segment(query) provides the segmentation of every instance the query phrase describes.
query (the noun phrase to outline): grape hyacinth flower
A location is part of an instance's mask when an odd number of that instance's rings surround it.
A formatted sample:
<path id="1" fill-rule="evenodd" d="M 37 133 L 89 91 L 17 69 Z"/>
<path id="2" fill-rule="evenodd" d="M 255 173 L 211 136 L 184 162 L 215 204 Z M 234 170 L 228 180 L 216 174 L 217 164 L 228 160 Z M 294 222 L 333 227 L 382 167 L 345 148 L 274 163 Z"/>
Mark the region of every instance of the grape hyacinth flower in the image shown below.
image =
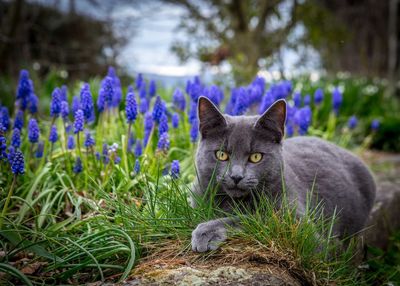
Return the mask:
<path id="1" fill-rule="evenodd" d="M 69 114 L 69 106 L 67 101 L 62 101 L 61 104 L 61 117 L 63 118 L 64 122 L 67 121 Z"/>
<path id="2" fill-rule="evenodd" d="M 301 93 L 297 91 L 297 93 L 296 91 L 293 95 L 294 106 L 298 108 L 302 107 L 301 106 Z"/>
<path id="3" fill-rule="evenodd" d="M 342 93 L 340 91 L 337 87 L 333 90 L 332 97 L 333 108 L 336 115 L 338 114 L 340 106 L 341 106 L 343 99 Z"/>
<path id="4" fill-rule="evenodd" d="M 144 120 L 144 135 L 145 133 L 144 140 L 144 145 L 146 146 L 150 135 L 153 128 L 153 118 L 151 113 L 149 112 L 148 111 L 145 115 Z"/>
<path id="5" fill-rule="evenodd" d="M 72 104 L 71 108 L 72 110 L 72 114 L 73 114 L 77 113 L 75 112 L 82 108 L 81 106 L 81 102 L 78 96 L 74 96 L 72 100 Z"/>
<path id="6" fill-rule="evenodd" d="M 9 146 L 8 149 L 7 159 L 10 165 L 11 165 L 14 157 L 15 152 L 15 148 L 13 146 Z"/>
<path id="7" fill-rule="evenodd" d="M 146 90 L 146 85 L 144 81 L 139 90 L 139 96 L 141 99 L 146 98 L 147 93 Z"/>
<path id="8" fill-rule="evenodd" d="M 152 115 L 155 122 L 159 123 L 161 118 L 165 111 L 165 109 L 166 109 L 164 104 L 159 95 L 158 97 L 157 95 L 156 100 L 153 109 Z"/>
<path id="9" fill-rule="evenodd" d="M 223 99 L 223 92 L 217 85 L 213 85 L 208 89 L 204 89 L 205 96 L 211 100 L 215 105 L 219 106 L 220 103 Z"/>
<path id="10" fill-rule="evenodd" d="M 184 111 L 186 107 L 186 102 L 184 94 L 182 93 L 180 89 L 176 88 L 173 94 L 173 103 L 176 108 L 181 111 Z"/>
<path id="11" fill-rule="evenodd" d="M 18 110 L 15 118 L 14 124 L 14 128 L 18 128 L 19 130 L 23 130 L 22 129 L 24 125 L 24 112 L 22 110 Z"/>
<path id="12" fill-rule="evenodd" d="M 88 83 L 84 83 L 81 90 L 80 94 L 81 108 L 84 114 L 85 121 L 88 122 L 93 122 L 95 118 L 94 107 L 94 105 L 91 92 L 90 91 L 90 87 Z"/>
<path id="13" fill-rule="evenodd" d="M 101 155 L 97 150 L 95 153 L 95 159 L 98 161 L 100 161 L 101 157 Z"/>
<path id="14" fill-rule="evenodd" d="M 145 98 L 141 98 L 140 101 L 139 107 L 139 111 L 141 114 L 145 114 L 149 109 L 149 104 L 147 99 Z"/>
<path id="15" fill-rule="evenodd" d="M 110 160 L 108 154 L 108 146 L 105 142 L 103 145 L 102 151 L 103 159 L 104 164 L 108 164 Z"/>
<path id="16" fill-rule="evenodd" d="M 73 172 L 76 174 L 78 174 L 82 172 L 83 168 L 81 158 L 78 156 L 76 159 L 73 169 Z"/>
<path id="17" fill-rule="evenodd" d="M 66 85 L 62 85 L 61 89 L 60 90 L 60 98 L 61 102 L 64 101 L 68 102 L 68 90 Z"/>
<path id="18" fill-rule="evenodd" d="M 193 121 L 197 119 L 197 102 L 193 101 L 191 101 L 188 117 L 189 123 L 193 124 L 192 123 Z"/>
<path id="19" fill-rule="evenodd" d="M 286 133 L 285 133 L 287 137 L 292 137 L 294 134 L 294 129 L 293 122 L 288 122 L 286 125 Z"/>
<path id="20" fill-rule="evenodd" d="M 323 90 L 320 88 L 319 88 L 315 91 L 314 96 L 314 101 L 315 105 L 319 105 L 323 100 L 324 94 L 323 95 Z"/>
<path id="21" fill-rule="evenodd" d="M 85 139 L 84 146 L 87 148 L 89 148 L 95 145 L 95 141 L 93 137 L 92 137 L 90 132 L 89 130 L 85 130 Z"/>
<path id="22" fill-rule="evenodd" d="M 29 78 L 29 72 L 25 70 L 21 70 L 20 73 L 19 82 L 18 84 L 16 97 L 18 106 L 21 110 L 25 110 L 27 108 L 29 101 L 30 96 L 33 91 L 32 89 L 32 85 Z"/>
<path id="23" fill-rule="evenodd" d="M 140 172 L 140 163 L 138 159 L 136 159 L 134 167 L 134 170 L 135 174 L 139 174 Z"/>
<path id="24" fill-rule="evenodd" d="M 76 111 L 75 115 L 74 130 L 74 134 L 76 134 L 82 131 L 83 131 L 84 123 L 84 115 L 82 110 L 80 109 Z"/>
<path id="25" fill-rule="evenodd" d="M 178 160 L 173 160 L 171 164 L 171 176 L 175 179 L 177 179 L 179 177 L 180 173 L 180 165 Z"/>
<path id="26" fill-rule="evenodd" d="M 15 128 L 13 131 L 13 133 L 11 139 L 11 145 L 16 148 L 20 148 L 21 144 L 21 140 L 20 131 L 18 128 Z"/>
<path id="27" fill-rule="evenodd" d="M 240 86 L 237 97 L 232 113 L 237 116 L 239 115 L 243 115 L 245 113 L 248 106 L 247 97 L 247 92 L 245 88 L 241 87 Z"/>
<path id="28" fill-rule="evenodd" d="M 174 113 L 172 116 L 172 124 L 173 128 L 176 128 L 174 129 L 178 128 L 179 124 L 179 122 L 180 118 L 178 113 Z"/>
<path id="29" fill-rule="evenodd" d="M 197 117 L 194 121 L 193 119 L 192 125 L 190 130 L 190 134 L 191 142 L 196 142 L 198 138 L 198 135 L 199 129 Z"/>
<path id="30" fill-rule="evenodd" d="M 137 157 L 141 156 L 143 151 L 142 148 L 141 140 L 138 140 L 137 139 L 135 148 L 134 153 L 135 157 Z"/>
<path id="31" fill-rule="evenodd" d="M 112 107 L 112 103 L 114 95 L 114 82 L 112 77 L 108 76 L 107 75 L 103 81 L 102 81 L 100 90 L 99 94 L 98 103 L 99 110 L 104 110 L 104 109 Z"/>
<path id="32" fill-rule="evenodd" d="M 156 86 L 156 82 L 153 80 L 151 80 L 149 86 L 149 95 L 150 97 L 154 97 L 156 95 L 156 91 L 157 87 Z"/>
<path id="33" fill-rule="evenodd" d="M 50 116 L 54 118 L 58 117 L 60 115 L 61 109 L 61 98 L 60 89 L 56 87 L 52 93 L 52 99 L 50 105 Z"/>
<path id="34" fill-rule="evenodd" d="M 0 159 L 6 159 L 7 157 L 7 151 L 6 153 L 7 147 L 6 139 L 0 132 Z"/>
<path id="35" fill-rule="evenodd" d="M 164 152 L 168 151 L 169 147 L 170 147 L 170 143 L 169 136 L 167 132 L 166 132 L 162 134 L 161 134 L 159 138 L 158 144 L 157 145 L 157 149 Z"/>
<path id="36" fill-rule="evenodd" d="M 137 116 L 137 105 L 135 97 L 135 95 L 132 88 L 130 86 L 128 93 L 126 97 L 126 107 L 125 107 L 127 122 L 130 124 L 132 124 L 135 120 Z"/>
<path id="37" fill-rule="evenodd" d="M 24 164 L 24 157 L 21 151 L 20 150 L 16 150 L 13 154 L 13 158 L 11 160 L 11 169 L 13 174 L 16 175 L 20 174 L 24 174 L 25 170 Z"/>
<path id="38" fill-rule="evenodd" d="M 33 114 L 37 113 L 38 109 L 38 105 L 39 101 L 37 97 L 34 93 L 32 93 L 29 98 L 29 111 L 32 115 Z"/>
<path id="39" fill-rule="evenodd" d="M 143 83 L 143 75 L 140 73 L 139 73 L 136 79 L 136 89 L 139 90 Z"/>
<path id="40" fill-rule="evenodd" d="M 43 157 L 44 147 L 44 143 L 43 141 L 39 141 L 39 143 L 38 143 L 36 152 L 35 157 L 37 158 L 41 158 Z"/>
<path id="41" fill-rule="evenodd" d="M 73 135 L 69 135 L 68 137 L 67 144 L 67 149 L 69 150 L 73 150 L 75 147 L 75 140 Z"/>
<path id="42" fill-rule="evenodd" d="M 309 106 L 305 106 L 297 111 L 295 115 L 295 120 L 299 128 L 299 134 L 301 135 L 305 135 L 308 131 L 308 129 L 311 124 L 312 113 L 310 108 Z"/>
<path id="43" fill-rule="evenodd" d="M 308 94 L 304 97 L 303 102 L 305 107 L 306 106 L 310 105 L 311 101 L 311 96 Z"/>
<path id="44" fill-rule="evenodd" d="M 117 75 L 114 68 L 110 66 L 108 70 L 108 76 L 112 78 L 113 80 L 114 93 L 113 94 L 111 107 L 118 107 L 122 99 L 122 93 L 121 84 L 120 80 Z"/>
<path id="45" fill-rule="evenodd" d="M 49 139 L 50 142 L 54 144 L 58 139 L 58 135 L 57 128 L 55 125 L 52 125 L 50 132 Z"/>
<path id="46" fill-rule="evenodd" d="M 168 123 L 168 118 L 165 113 L 163 114 L 162 114 L 159 125 L 159 135 L 164 134 L 162 133 L 168 132 L 169 128 Z"/>
<path id="47" fill-rule="evenodd" d="M 378 119 L 374 119 L 371 123 L 371 128 L 373 131 L 377 131 L 379 129 L 380 125 L 380 121 Z"/>
<path id="48" fill-rule="evenodd" d="M 10 122 L 8 108 L 6 107 L 1 107 L 0 112 L 0 122 L 2 126 L 5 130 L 4 132 L 8 130 L 10 125 Z"/>
<path id="49" fill-rule="evenodd" d="M 127 150 L 128 152 L 132 152 L 132 148 L 135 143 L 135 139 L 133 134 L 132 131 L 129 135 L 128 140 Z"/>
<path id="50" fill-rule="evenodd" d="M 32 118 L 29 120 L 28 127 L 28 138 L 31 143 L 37 143 L 39 138 L 40 132 L 38 124 L 36 120 L 37 119 Z"/>
<path id="51" fill-rule="evenodd" d="M 355 129 L 358 123 L 358 121 L 356 117 L 356 115 L 355 117 L 354 115 L 350 117 L 347 124 L 349 129 L 351 130 Z"/>

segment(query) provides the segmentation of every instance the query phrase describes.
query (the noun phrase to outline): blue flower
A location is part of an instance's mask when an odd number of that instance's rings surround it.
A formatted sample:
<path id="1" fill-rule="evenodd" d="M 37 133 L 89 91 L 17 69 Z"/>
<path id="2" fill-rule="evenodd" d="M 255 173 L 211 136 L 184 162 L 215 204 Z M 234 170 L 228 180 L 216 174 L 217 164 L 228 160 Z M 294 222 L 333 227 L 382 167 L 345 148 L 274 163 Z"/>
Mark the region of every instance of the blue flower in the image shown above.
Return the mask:
<path id="1" fill-rule="evenodd" d="M 104 164 L 108 164 L 110 160 L 108 154 L 108 145 L 105 143 L 103 143 L 102 153 L 103 157 L 103 160 Z"/>
<path id="2" fill-rule="evenodd" d="M 67 146 L 68 150 L 73 150 L 75 147 L 75 140 L 73 135 L 69 135 L 68 138 L 67 142 Z"/>
<path id="3" fill-rule="evenodd" d="M 16 127 L 13 131 L 13 133 L 11 139 L 11 145 L 16 148 L 19 148 L 21 144 L 20 130 L 17 128 Z"/>
<path id="4" fill-rule="evenodd" d="M 133 123 L 135 120 L 137 116 L 137 105 L 135 97 L 135 95 L 132 89 L 131 88 L 126 97 L 126 104 L 125 108 L 127 121 L 129 123 Z"/>
<path id="5" fill-rule="evenodd" d="M 68 119 L 69 113 L 69 106 L 67 101 L 62 101 L 61 104 L 61 115 L 64 121 L 66 121 Z"/>
<path id="6" fill-rule="evenodd" d="M 144 117 L 144 131 L 146 132 L 150 132 L 153 127 L 153 125 L 152 114 L 149 112 L 147 112 Z"/>
<path id="7" fill-rule="evenodd" d="M 343 99 L 342 93 L 340 92 L 339 88 L 336 87 L 333 91 L 332 95 L 332 99 L 333 107 L 335 113 L 338 114 L 340 106 L 341 106 Z"/>
<path id="8" fill-rule="evenodd" d="M 37 143 L 39 138 L 40 132 L 38 124 L 36 120 L 37 119 L 32 118 L 29 120 L 28 129 L 28 138 L 31 143 Z"/>
<path id="9" fill-rule="evenodd" d="M 318 105 L 322 102 L 324 97 L 323 90 L 320 88 L 319 88 L 315 91 L 314 96 L 314 102 L 317 106 Z"/>
<path id="10" fill-rule="evenodd" d="M 82 109 L 80 100 L 78 96 L 74 96 L 72 100 L 72 107 L 71 105 L 72 110 L 72 114 L 74 114 L 80 109 Z"/>
<path id="11" fill-rule="evenodd" d="M 53 117 L 58 117 L 61 111 L 61 98 L 60 89 L 56 87 L 52 93 L 52 98 L 50 106 L 50 116 Z"/>
<path id="12" fill-rule="evenodd" d="M 132 148 L 135 143 L 135 139 L 133 134 L 132 131 L 129 135 L 127 150 L 129 152 L 133 151 L 132 150 Z"/>
<path id="13" fill-rule="evenodd" d="M 10 165 L 12 164 L 14 158 L 15 152 L 15 148 L 13 146 L 9 146 L 8 149 L 7 159 Z"/>
<path id="14" fill-rule="evenodd" d="M 112 103 L 114 95 L 114 81 L 112 77 L 108 76 L 107 75 L 103 81 L 102 81 L 100 90 L 99 95 L 98 102 L 97 102 L 99 110 L 103 111 L 106 108 L 112 107 Z"/>
<path id="15" fill-rule="evenodd" d="M 179 177 L 180 173 L 180 165 L 178 160 L 173 160 L 171 164 L 171 176 L 176 179 Z"/>
<path id="16" fill-rule="evenodd" d="M 138 159 L 136 159 L 134 167 L 134 170 L 135 174 L 139 174 L 140 172 L 140 163 Z"/>
<path id="17" fill-rule="evenodd" d="M 294 133 L 294 127 L 292 122 L 288 122 L 286 125 L 286 136 L 288 137 L 292 137 Z"/>
<path id="18" fill-rule="evenodd" d="M 169 147 L 170 147 L 170 143 L 169 136 L 167 132 L 164 133 L 159 136 L 159 140 L 157 146 L 158 150 L 163 151 L 168 151 Z"/>
<path id="19" fill-rule="evenodd" d="M 29 111 L 32 115 L 33 114 L 37 113 L 38 109 L 38 104 L 39 102 L 37 96 L 33 93 L 32 92 L 29 98 Z"/>
<path id="20" fill-rule="evenodd" d="M 118 107 L 122 99 L 122 93 L 121 84 L 120 80 L 117 75 L 114 68 L 110 66 L 108 70 L 108 76 L 112 78 L 113 80 L 114 93 L 113 93 L 111 106 L 114 107 Z"/>
<path id="21" fill-rule="evenodd" d="M 176 128 L 174 129 L 178 128 L 180 118 L 178 113 L 174 113 L 172 116 L 172 124 L 173 128 Z"/>
<path id="22" fill-rule="evenodd" d="M 9 128 L 10 122 L 8 108 L 6 107 L 1 107 L 0 112 L 0 122 L 2 126 L 5 130 L 6 132 Z"/>
<path id="23" fill-rule="evenodd" d="M 299 134 L 301 135 L 305 135 L 308 131 L 308 129 L 311 123 L 312 114 L 311 110 L 309 106 L 305 106 L 304 108 L 298 109 L 295 115 L 295 121 L 297 124 L 299 128 Z"/>
<path id="24" fill-rule="evenodd" d="M 21 70 L 20 73 L 19 81 L 17 89 L 17 93 L 16 97 L 18 105 L 22 110 L 26 109 L 28 105 L 30 96 L 33 91 L 32 88 L 32 83 L 30 82 L 29 75 L 28 71 L 25 70 Z"/>
<path id="25" fill-rule="evenodd" d="M 165 113 L 161 116 L 161 117 L 159 125 L 159 135 L 164 134 L 162 133 L 168 132 L 169 128 L 168 123 L 168 118 Z"/>
<path id="26" fill-rule="evenodd" d="M 84 125 L 84 115 L 82 110 L 80 109 L 78 109 L 75 114 L 74 129 L 74 134 L 76 134 L 82 131 L 83 131 Z"/>
<path id="27" fill-rule="evenodd" d="M 143 81 L 143 77 L 141 73 L 139 73 L 136 79 L 136 89 L 139 90 L 142 85 Z"/>
<path id="28" fill-rule="evenodd" d="M 379 129 L 380 125 L 380 121 L 378 119 L 374 119 L 371 123 L 371 128 L 373 131 L 377 131 Z"/>
<path id="29" fill-rule="evenodd" d="M 308 94 L 304 97 L 303 102 L 305 106 L 306 106 L 310 105 L 311 101 L 311 96 Z"/>
<path id="30" fill-rule="evenodd" d="M 156 100 L 153 108 L 152 117 L 153 115 L 153 120 L 158 123 L 160 122 L 161 117 L 164 113 L 166 109 L 164 104 L 159 95 L 158 97 L 157 95 Z"/>
<path id="31" fill-rule="evenodd" d="M 190 84 L 190 89 L 189 87 L 188 93 L 193 101 L 197 102 L 197 101 L 199 97 L 203 92 L 203 87 L 199 79 L 199 77 L 195 77 L 195 78 L 194 82 Z"/>
<path id="32" fill-rule="evenodd" d="M 246 111 L 248 107 L 247 95 L 248 95 L 246 90 L 244 87 L 240 87 L 238 91 L 238 92 L 235 104 L 233 108 L 232 115 L 243 115 Z"/>
<path id="33" fill-rule="evenodd" d="M 135 148 L 134 153 L 135 157 L 137 157 L 141 156 L 143 151 L 142 148 L 141 140 L 138 140 L 137 139 Z"/>
<path id="34" fill-rule="evenodd" d="M 176 108 L 181 111 L 184 111 L 186 107 L 186 102 L 184 94 L 182 93 L 180 89 L 175 89 L 175 90 L 173 94 L 173 103 Z"/>
<path id="35" fill-rule="evenodd" d="M 67 101 L 68 103 L 68 95 L 67 97 L 68 90 L 66 85 L 64 85 L 61 87 L 60 96 L 60 100 L 63 101 Z"/>
<path id="36" fill-rule="evenodd" d="M 198 138 L 199 129 L 197 117 L 196 120 L 195 118 L 191 124 L 192 124 L 190 131 L 190 134 L 191 142 L 196 142 Z"/>
<path id="37" fill-rule="evenodd" d="M 43 141 L 39 141 L 37 146 L 36 155 L 35 153 L 36 158 L 41 158 L 43 157 L 44 147 L 44 143 Z"/>
<path id="38" fill-rule="evenodd" d="M 95 153 L 95 159 L 98 161 L 100 161 L 101 157 L 101 155 L 97 150 Z"/>
<path id="39" fill-rule="evenodd" d="M 266 83 L 264 78 L 259 76 L 257 76 L 253 81 L 251 85 L 256 86 L 258 86 L 260 90 L 261 94 L 262 97 L 262 93 L 263 95 L 265 91 L 265 87 Z"/>
<path id="40" fill-rule="evenodd" d="M 143 82 L 139 90 L 139 96 L 142 100 L 142 98 L 146 98 L 147 93 L 146 90 L 146 86 L 145 82 Z"/>
<path id="41" fill-rule="evenodd" d="M 54 143 L 58 140 L 58 136 L 57 127 L 54 125 L 53 124 L 50 131 L 49 140 L 50 142 Z"/>
<path id="42" fill-rule="evenodd" d="M 354 115 L 350 117 L 347 124 L 349 128 L 349 129 L 353 130 L 351 129 L 355 129 L 358 123 L 358 121 L 356 117 L 356 115 L 355 117 Z"/>
<path id="43" fill-rule="evenodd" d="M 223 91 L 217 86 L 216 85 L 212 85 L 209 89 L 204 89 L 204 93 L 206 97 L 210 99 L 214 104 L 218 106 L 223 99 L 224 95 L 223 96 Z"/>
<path id="44" fill-rule="evenodd" d="M 258 85 L 252 84 L 247 87 L 247 101 L 248 106 L 258 103 L 262 100 L 263 94 L 260 87 Z"/>
<path id="45" fill-rule="evenodd" d="M 80 158 L 81 157 L 77 157 L 73 168 L 73 172 L 77 174 L 81 173 L 83 169 L 82 162 Z"/>
<path id="46" fill-rule="evenodd" d="M 197 120 L 197 102 L 193 101 L 191 101 L 188 117 L 189 122 L 192 124 L 193 121 L 196 120 Z"/>
<path id="47" fill-rule="evenodd" d="M 18 110 L 15 118 L 14 124 L 14 128 L 18 128 L 18 129 L 22 130 L 22 129 L 24 125 L 24 112 L 22 110 Z"/>
<path id="48" fill-rule="evenodd" d="M 139 107 L 139 111 L 142 115 L 143 114 L 147 112 L 149 108 L 149 104 L 147 99 L 145 98 L 141 98 L 140 101 Z"/>
<path id="49" fill-rule="evenodd" d="M 85 139 L 84 146 L 87 148 L 89 148 L 95 145 L 95 141 L 93 137 L 92 138 L 91 134 L 89 130 L 86 130 L 85 133 Z"/>
<path id="50" fill-rule="evenodd" d="M 94 116 L 94 105 L 91 92 L 90 91 L 90 87 L 88 83 L 84 83 L 81 90 L 80 95 L 81 104 L 81 108 L 84 114 L 84 117 L 87 122 L 91 122 L 95 120 Z"/>
<path id="51" fill-rule="evenodd" d="M 6 154 L 7 147 L 6 138 L 2 134 L 0 131 L 0 159 L 6 159 L 7 157 L 7 152 Z"/>
<path id="52" fill-rule="evenodd" d="M 301 97 L 301 93 L 299 92 L 295 92 L 293 95 L 294 106 L 299 108 L 300 106 L 301 108 L 301 102 L 302 98 Z"/>
<path id="53" fill-rule="evenodd" d="M 149 86 L 149 95 L 150 97 L 154 97 L 156 95 L 156 91 L 157 87 L 156 86 L 156 82 L 153 80 L 151 80 Z"/>
<path id="54" fill-rule="evenodd" d="M 24 157 L 21 151 L 17 149 L 13 155 L 13 157 L 11 160 L 11 167 L 12 173 L 16 175 L 20 174 L 24 174 L 25 171 L 24 166 Z"/>

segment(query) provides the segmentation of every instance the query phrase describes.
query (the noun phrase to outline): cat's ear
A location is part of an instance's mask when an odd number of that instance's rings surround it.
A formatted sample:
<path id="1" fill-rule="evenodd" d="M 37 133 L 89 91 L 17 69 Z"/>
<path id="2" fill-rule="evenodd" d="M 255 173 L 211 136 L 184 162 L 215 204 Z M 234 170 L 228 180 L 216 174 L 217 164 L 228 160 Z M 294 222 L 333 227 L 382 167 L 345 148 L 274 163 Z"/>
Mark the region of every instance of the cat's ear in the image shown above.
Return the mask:
<path id="1" fill-rule="evenodd" d="M 198 107 L 199 127 L 200 133 L 204 139 L 209 133 L 218 129 L 226 127 L 227 125 L 225 118 L 215 105 L 207 98 L 201 95 L 198 100 Z"/>
<path id="2" fill-rule="evenodd" d="M 255 124 L 255 128 L 265 130 L 267 130 L 271 132 L 275 138 L 276 142 L 281 142 L 284 135 L 284 130 L 286 118 L 286 113 L 287 105 L 285 99 L 280 99 L 270 106 L 260 117 Z"/>

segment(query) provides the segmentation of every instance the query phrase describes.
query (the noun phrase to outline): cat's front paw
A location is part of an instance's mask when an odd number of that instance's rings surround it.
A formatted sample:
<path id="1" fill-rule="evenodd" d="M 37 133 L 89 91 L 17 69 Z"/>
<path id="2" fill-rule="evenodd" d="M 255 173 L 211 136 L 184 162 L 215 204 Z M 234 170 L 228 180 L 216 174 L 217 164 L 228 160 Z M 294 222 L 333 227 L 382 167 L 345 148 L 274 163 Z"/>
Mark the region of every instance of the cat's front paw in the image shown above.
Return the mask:
<path id="1" fill-rule="evenodd" d="M 222 242 L 226 241 L 227 235 L 227 230 L 223 224 L 217 224 L 210 222 L 206 222 L 198 225 L 192 233 L 192 237 L 191 241 L 192 245 L 192 250 L 196 252 L 203 252 L 211 250 L 216 250 Z"/>

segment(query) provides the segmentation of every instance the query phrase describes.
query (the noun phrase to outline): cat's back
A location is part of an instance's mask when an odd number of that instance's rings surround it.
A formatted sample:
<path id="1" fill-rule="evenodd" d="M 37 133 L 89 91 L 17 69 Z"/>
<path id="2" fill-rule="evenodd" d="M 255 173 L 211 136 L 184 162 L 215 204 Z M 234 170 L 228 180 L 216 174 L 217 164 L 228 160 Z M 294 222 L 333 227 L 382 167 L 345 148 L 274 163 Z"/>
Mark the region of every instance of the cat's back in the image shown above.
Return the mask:
<path id="1" fill-rule="evenodd" d="M 362 227 L 375 199 L 375 185 L 374 180 L 367 166 L 356 156 L 350 152 L 336 145 L 321 139 L 314 137 L 301 136 L 288 139 L 283 141 L 283 155 L 285 167 L 285 177 L 299 193 L 304 198 L 306 193 L 314 184 L 320 198 L 325 200 L 327 208 L 332 210 L 337 207 L 342 210 L 344 218 L 345 229 L 351 233 L 358 231 Z"/>

